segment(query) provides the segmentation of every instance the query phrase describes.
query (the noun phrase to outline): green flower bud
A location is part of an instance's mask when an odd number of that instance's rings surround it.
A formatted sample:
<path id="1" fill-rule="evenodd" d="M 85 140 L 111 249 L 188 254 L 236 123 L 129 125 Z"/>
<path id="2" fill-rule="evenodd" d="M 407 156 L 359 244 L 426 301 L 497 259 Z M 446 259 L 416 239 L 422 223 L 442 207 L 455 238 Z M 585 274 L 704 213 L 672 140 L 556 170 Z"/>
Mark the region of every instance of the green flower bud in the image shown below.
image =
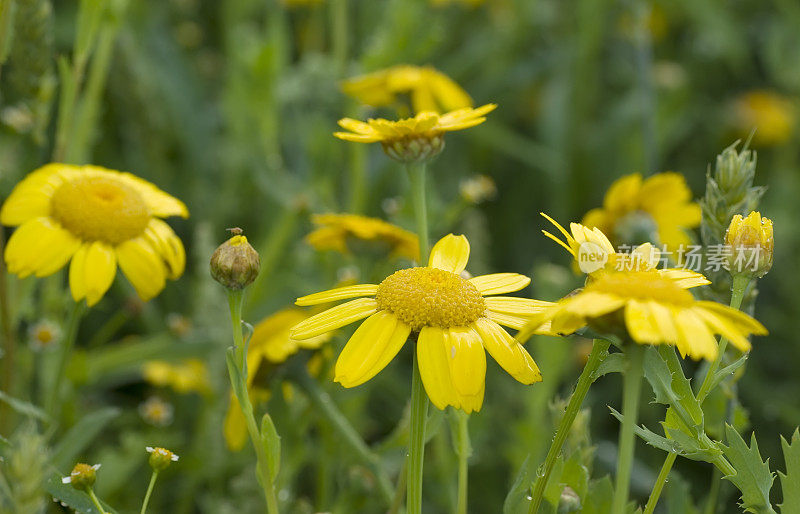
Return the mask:
<path id="1" fill-rule="evenodd" d="M 157 447 L 153 448 L 148 446 L 146 450 L 150 455 L 149 460 L 149 464 L 153 470 L 157 472 L 167 468 L 171 463 L 179 460 L 179 457 L 171 451 L 161 447 Z"/>
<path id="2" fill-rule="evenodd" d="M 77 463 L 74 467 L 69 476 L 62 478 L 62 483 L 67 484 L 71 484 L 73 488 L 83 491 L 86 491 L 92 487 L 96 480 L 96 470 L 100 468 L 100 464 L 90 465 L 83 463 Z"/>
<path id="3" fill-rule="evenodd" d="M 439 154 L 444 149 L 444 141 L 443 134 L 433 134 L 424 136 L 415 136 L 382 142 L 382 146 L 386 154 L 395 160 L 404 163 L 424 162 L 429 160 Z"/>
<path id="4" fill-rule="evenodd" d="M 242 235 L 242 230 L 238 228 L 229 229 L 235 235 L 217 248 L 211 257 L 210 266 L 211 275 L 218 282 L 227 288 L 233 290 L 240 290 L 246 287 L 254 281 L 260 270 L 260 258 L 257 252 L 248 242 L 246 237 Z"/>

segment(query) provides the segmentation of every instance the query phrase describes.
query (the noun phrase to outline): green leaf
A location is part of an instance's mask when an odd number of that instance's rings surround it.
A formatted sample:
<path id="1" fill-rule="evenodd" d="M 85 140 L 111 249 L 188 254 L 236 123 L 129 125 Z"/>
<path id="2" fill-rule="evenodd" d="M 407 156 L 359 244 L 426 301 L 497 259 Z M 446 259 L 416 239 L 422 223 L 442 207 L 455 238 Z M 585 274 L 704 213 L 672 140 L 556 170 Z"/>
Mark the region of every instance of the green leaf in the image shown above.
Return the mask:
<path id="1" fill-rule="evenodd" d="M 738 359 L 729 365 L 716 371 L 711 380 L 709 391 L 712 390 L 720 384 L 725 379 L 732 376 L 746 361 L 749 355 L 750 354 L 745 353 Z"/>
<path id="2" fill-rule="evenodd" d="M 30 417 L 38 419 L 45 422 L 50 422 L 50 418 L 43 410 L 29 402 L 15 398 L 6 394 L 5 392 L 0 391 L 0 402 L 5 403 L 18 413 Z"/>
<path id="3" fill-rule="evenodd" d="M 268 464 L 270 469 L 270 475 L 274 483 L 280 469 L 281 455 L 281 439 L 269 414 L 265 414 L 262 418 L 260 434 L 261 434 L 261 442 L 267 455 Z"/>
<path id="4" fill-rule="evenodd" d="M 781 444 L 784 456 L 786 467 L 786 474 L 778 473 L 780 479 L 783 497 L 783 503 L 779 505 L 781 514 L 800 514 L 800 432 L 797 428 L 791 438 L 791 442 L 787 442 L 785 438 L 781 437 Z"/>
<path id="5" fill-rule="evenodd" d="M 249 405 L 249 401 L 245 401 L 246 398 L 249 399 L 244 381 L 236 361 L 235 349 L 233 347 L 229 347 L 226 352 L 226 362 L 230 380 L 235 395 L 241 407 L 245 407 Z"/>
<path id="6" fill-rule="evenodd" d="M 685 377 L 679 361 L 672 347 L 659 346 L 657 351 L 653 346 L 647 350 L 644 363 L 644 373 L 645 377 L 651 385 L 655 394 L 655 401 L 672 407 L 686 425 L 696 434 L 702 432 L 703 420 L 703 412 L 691 389 L 689 380 Z"/>
<path id="7" fill-rule="evenodd" d="M 530 461 L 531 457 L 529 453 L 522 464 L 514 482 L 511 488 L 507 494 L 503 504 L 503 514 L 518 514 L 527 513 L 531 502 L 528 498 L 531 496 L 531 485 L 533 481 L 531 477 L 532 473 Z"/>
<path id="8" fill-rule="evenodd" d="M 588 493 L 583 504 L 582 514 L 606 514 L 611 512 L 612 501 L 613 497 L 613 486 L 610 477 L 606 476 L 601 479 L 591 481 L 588 488 Z"/>
<path id="9" fill-rule="evenodd" d="M 591 378 L 592 382 L 605 375 L 611 373 L 619 373 L 623 372 L 624 354 L 619 352 L 608 355 L 601 363 L 596 370 L 592 373 Z"/>
<path id="10" fill-rule="evenodd" d="M 57 474 L 53 474 L 45 482 L 44 489 L 56 500 L 75 510 L 76 513 L 85 514 L 100 514 L 86 493 L 74 489 L 71 485 L 62 483 L 62 477 Z M 103 502 L 102 503 L 107 514 L 116 514 L 116 511 Z"/>
<path id="11" fill-rule="evenodd" d="M 769 494 L 775 476 L 769 470 L 768 460 L 762 462 L 754 432 L 751 436 L 751 443 L 750 448 L 736 430 L 731 425 L 726 425 L 726 436 L 729 446 L 721 445 L 725 455 L 737 473 L 723 477 L 735 485 L 742 493 L 740 506 L 745 511 L 759 514 L 774 512 L 769 501 Z"/>
<path id="12" fill-rule="evenodd" d="M 81 452 L 91 444 L 110 421 L 119 415 L 120 409 L 113 407 L 108 407 L 82 417 L 73 427 L 68 430 L 55 446 L 52 461 L 55 467 L 59 469 L 71 469 L 75 460 Z"/>

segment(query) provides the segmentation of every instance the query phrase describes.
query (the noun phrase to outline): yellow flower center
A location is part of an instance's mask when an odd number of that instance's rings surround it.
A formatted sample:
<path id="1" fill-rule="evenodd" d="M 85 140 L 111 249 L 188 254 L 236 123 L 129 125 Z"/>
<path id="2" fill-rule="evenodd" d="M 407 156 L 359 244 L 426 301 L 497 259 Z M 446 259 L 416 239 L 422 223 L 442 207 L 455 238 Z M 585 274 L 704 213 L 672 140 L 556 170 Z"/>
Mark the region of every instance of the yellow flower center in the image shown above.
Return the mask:
<path id="1" fill-rule="evenodd" d="M 693 296 L 687 291 L 679 287 L 672 281 L 661 277 L 658 273 L 649 271 L 621 273 L 610 273 L 586 286 L 585 291 L 605 293 L 628 299 L 643 300 L 652 300 L 662 303 L 669 303 L 681 306 L 687 306 L 692 304 L 694 300 Z"/>
<path id="2" fill-rule="evenodd" d="M 101 241 L 115 245 L 136 237 L 143 233 L 149 222 L 150 214 L 146 203 L 138 191 L 113 177 L 97 176 L 88 176 L 74 179 L 61 185 L 55 192 L 51 200 L 51 215 L 65 228 L 78 238 L 89 241 Z"/>
<path id="3" fill-rule="evenodd" d="M 379 285 L 376 297 L 379 308 L 390 311 L 415 331 L 427 326 L 434 326 L 444 328 L 467 326 L 482 316 L 486 309 L 484 300 L 477 288 L 470 282 L 451 272 L 429 267 L 417 267 L 400 270 L 389 276 Z"/>

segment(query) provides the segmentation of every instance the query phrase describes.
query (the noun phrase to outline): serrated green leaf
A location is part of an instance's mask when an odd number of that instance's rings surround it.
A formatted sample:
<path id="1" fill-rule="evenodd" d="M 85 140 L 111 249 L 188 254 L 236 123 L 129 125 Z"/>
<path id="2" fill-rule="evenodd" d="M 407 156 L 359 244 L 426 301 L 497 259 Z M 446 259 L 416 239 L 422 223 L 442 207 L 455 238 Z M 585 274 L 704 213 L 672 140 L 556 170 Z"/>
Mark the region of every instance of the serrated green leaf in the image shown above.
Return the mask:
<path id="1" fill-rule="evenodd" d="M 781 514 L 800 514 L 800 432 L 797 428 L 791 438 L 791 442 L 787 442 L 785 438 L 781 437 L 781 442 L 786 468 L 786 473 L 778 472 L 781 484 L 783 498 L 783 502 L 779 505 Z"/>
<path id="2" fill-rule="evenodd" d="M 82 417 L 73 427 L 68 430 L 55 446 L 52 461 L 55 467 L 62 470 L 71 469 L 80 453 L 92 443 L 109 422 L 119 415 L 120 409 L 113 407 L 107 407 Z"/>
<path id="3" fill-rule="evenodd" d="M 623 372 L 624 354 L 619 352 L 608 355 L 600 364 L 596 370 L 592 373 L 591 378 L 592 382 L 605 375 L 611 373 L 619 373 Z"/>
<path id="4" fill-rule="evenodd" d="M 769 468 L 769 459 L 762 462 L 754 432 L 751 436 L 751 443 L 750 448 L 737 431 L 731 425 L 726 425 L 726 435 L 729 446 L 721 445 L 724 453 L 737 473 L 723 477 L 735 485 L 742 493 L 740 506 L 745 512 L 760 513 L 774 513 L 769 500 L 769 494 L 774 478 L 773 474 Z"/>
<path id="5" fill-rule="evenodd" d="M 750 354 L 745 353 L 738 359 L 729 365 L 717 370 L 714 374 L 711 380 L 711 384 L 709 391 L 713 390 L 716 387 L 724 380 L 729 377 L 733 376 L 736 371 L 745 363 L 749 355 Z"/>
<path id="6" fill-rule="evenodd" d="M 268 463 L 270 470 L 270 475 L 274 481 L 279 473 L 281 458 L 281 439 L 269 414 L 265 414 L 262 418 L 261 425 L 261 442 L 267 455 Z"/>
<path id="7" fill-rule="evenodd" d="M 703 420 L 702 410 L 691 389 L 690 383 L 684 375 L 678 359 L 671 347 L 661 346 L 657 349 L 652 347 L 647 350 L 644 363 L 644 374 L 655 394 L 655 401 L 673 407 L 684 423 L 696 434 L 702 432 Z"/>

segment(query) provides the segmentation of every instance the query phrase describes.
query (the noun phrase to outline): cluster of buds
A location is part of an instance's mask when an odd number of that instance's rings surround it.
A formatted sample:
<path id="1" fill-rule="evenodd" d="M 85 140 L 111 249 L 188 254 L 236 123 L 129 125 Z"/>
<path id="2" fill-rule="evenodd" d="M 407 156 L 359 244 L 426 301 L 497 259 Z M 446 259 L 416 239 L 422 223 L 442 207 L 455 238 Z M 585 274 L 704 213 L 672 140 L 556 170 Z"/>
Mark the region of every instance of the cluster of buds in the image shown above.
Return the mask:
<path id="1" fill-rule="evenodd" d="M 759 212 L 753 211 L 745 218 L 738 214 L 733 217 L 725 236 L 725 244 L 732 248 L 726 267 L 732 275 L 741 274 L 748 274 L 756 278 L 762 277 L 772 268 L 774 245 L 772 220 L 766 218 L 762 218 Z"/>
<path id="2" fill-rule="evenodd" d="M 443 134 L 439 133 L 418 137 L 409 137 L 381 142 L 385 153 L 393 159 L 402 163 L 415 163 L 427 161 L 439 154 L 443 149 L 445 144 Z"/>
<path id="3" fill-rule="evenodd" d="M 255 280 L 260 270 L 260 257 L 254 248 L 248 243 L 247 239 L 242 233 L 242 228 L 232 228 L 228 230 L 233 234 L 231 238 L 217 248 L 211 257 L 210 266 L 211 275 L 215 280 L 230 290 L 242 290 Z"/>

